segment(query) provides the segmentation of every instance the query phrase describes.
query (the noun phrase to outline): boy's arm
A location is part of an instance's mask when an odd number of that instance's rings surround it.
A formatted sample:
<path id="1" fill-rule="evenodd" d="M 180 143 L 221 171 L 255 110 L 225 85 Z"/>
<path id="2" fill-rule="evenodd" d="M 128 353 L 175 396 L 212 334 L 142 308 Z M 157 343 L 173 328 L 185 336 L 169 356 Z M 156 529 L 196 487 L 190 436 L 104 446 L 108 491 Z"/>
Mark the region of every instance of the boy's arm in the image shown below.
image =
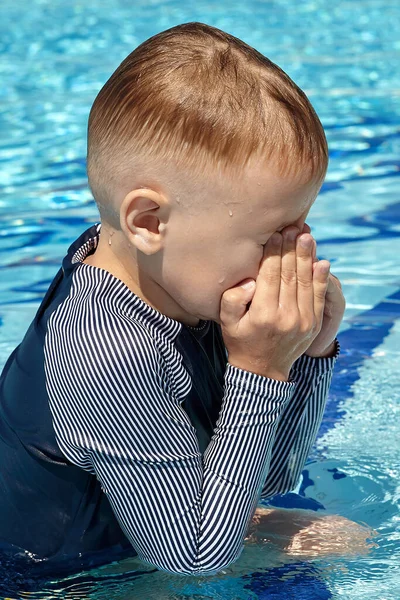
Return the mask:
<path id="1" fill-rule="evenodd" d="M 157 343 L 138 325 L 134 328 L 128 320 L 112 323 L 111 329 L 99 320 L 91 322 L 90 336 L 64 330 L 71 324 L 65 322 L 62 334 L 50 323 L 45 346 L 47 386 L 57 440 L 64 454 L 75 464 L 95 474 L 108 498 L 121 527 L 141 559 L 165 571 L 184 574 L 207 574 L 219 571 L 236 560 L 242 550 L 249 523 L 257 506 L 262 486 L 268 476 L 270 458 L 279 416 L 290 400 L 296 385 L 291 382 L 275 381 L 227 364 L 222 406 L 213 437 L 203 456 L 199 451 L 196 433 L 180 403 L 182 390 L 187 388 L 188 374 L 179 363 L 172 374 Z"/>
<path id="2" fill-rule="evenodd" d="M 290 380 L 296 382 L 296 389 L 290 402 L 281 413 L 271 454 L 270 469 L 261 493 L 261 498 L 267 498 L 275 494 L 288 492 L 296 487 L 310 451 L 315 441 L 323 416 L 333 373 L 333 369 L 340 352 L 340 346 L 337 338 L 335 342 L 336 350 L 333 356 L 328 358 L 314 358 L 304 354 L 293 364 L 290 374 Z"/>

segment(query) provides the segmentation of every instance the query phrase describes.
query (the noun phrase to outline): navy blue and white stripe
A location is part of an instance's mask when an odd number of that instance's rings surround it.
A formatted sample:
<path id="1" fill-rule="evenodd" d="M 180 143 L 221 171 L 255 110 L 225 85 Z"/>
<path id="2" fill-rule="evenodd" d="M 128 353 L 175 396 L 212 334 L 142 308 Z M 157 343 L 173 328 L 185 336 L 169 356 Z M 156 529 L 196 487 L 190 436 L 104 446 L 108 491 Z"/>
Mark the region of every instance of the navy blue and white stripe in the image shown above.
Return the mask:
<path id="1" fill-rule="evenodd" d="M 57 442 L 67 458 L 74 464 L 97 476 L 122 529 L 141 559 L 165 571 L 183 574 L 211 574 L 229 565 L 240 556 L 250 520 L 260 498 L 290 490 L 296 485 L 321 422 L 336 357 L 327 359 L 315 359 L 303 356 L 294 364 L 289 382 L 272 380 L 227 364 L 222 406 L 212 439 L 204 454 L 200 453 L 195 430 L 181 405 L 191 387 L 191 379 L 174 344 L 183 324 L 163 315 L 136 296 L 119 280 L 105 270 L 83 263 L 74 270 L 70 293 L 49 318 L 44 350 L 46 383 Z M 74 258 L 79 263 L 90 247 Z"/>

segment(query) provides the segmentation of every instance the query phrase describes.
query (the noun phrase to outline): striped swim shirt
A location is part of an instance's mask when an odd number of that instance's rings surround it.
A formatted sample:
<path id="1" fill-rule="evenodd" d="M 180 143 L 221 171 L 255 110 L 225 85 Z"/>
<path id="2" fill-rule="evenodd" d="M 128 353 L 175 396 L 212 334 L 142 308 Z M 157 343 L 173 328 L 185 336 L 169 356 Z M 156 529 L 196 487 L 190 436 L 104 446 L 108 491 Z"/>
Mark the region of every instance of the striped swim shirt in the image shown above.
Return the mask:
<path id="1" fill-rule="evenodd" d="M 194 328 L 166 316 L 151 307 L 108 271 L 83 262 L 97 247 L 102 224 L 97 223 L 82 233 L 69 249 L 21 343 L 8 358 L 0 379 L 0 550 L 54 568 L 67 563 L 77 568 L 99 564 L 125 556 L 136 556 L 160 570 L 185 575 L 214 574 L 239 558 L 252 516 L 260 500 L 295 489 L 322 420 L 335 363 L 340 351 L 338 340 L 334 358 L 313 358 L 303 355 L 292 366 L 289 381 L 273 380 L 229 364 L 219 324 L 203 320 Z"/>

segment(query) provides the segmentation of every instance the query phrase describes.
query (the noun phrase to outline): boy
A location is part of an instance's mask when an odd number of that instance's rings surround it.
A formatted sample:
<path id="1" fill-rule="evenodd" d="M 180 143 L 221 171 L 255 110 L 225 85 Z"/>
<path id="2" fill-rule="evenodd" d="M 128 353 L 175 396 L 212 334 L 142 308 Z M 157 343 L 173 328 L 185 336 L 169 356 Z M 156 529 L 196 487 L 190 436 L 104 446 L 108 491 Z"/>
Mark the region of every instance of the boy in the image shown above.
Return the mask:
<path id="1" fill-rule="evenodd" d="M 339 347 L 336 336 L 346 305 L 337 279 L 329 274 L 329 262 L 316 259 L 315 243 L 305 220 L 326 175 L 328 156 L 323 127 L 305 95 L 278 66 L 236 38 L 201 23 L 189 23 L 167 30 L 147 40 L 125 59 L 98 94 L 88 119 L 88 179 L 102 219 L 73 242 L 21 344 L 11 354 L 2 373 L 0 404 L 0 537 L 3 554 L 16 560 L 47 565 L 53 574 L 64 565 L 78 569 L 134 555 L 160 569 L 180 574 L 211 574 L 237 560 L 259 500 L 295 488 L 320 424 Z"/>

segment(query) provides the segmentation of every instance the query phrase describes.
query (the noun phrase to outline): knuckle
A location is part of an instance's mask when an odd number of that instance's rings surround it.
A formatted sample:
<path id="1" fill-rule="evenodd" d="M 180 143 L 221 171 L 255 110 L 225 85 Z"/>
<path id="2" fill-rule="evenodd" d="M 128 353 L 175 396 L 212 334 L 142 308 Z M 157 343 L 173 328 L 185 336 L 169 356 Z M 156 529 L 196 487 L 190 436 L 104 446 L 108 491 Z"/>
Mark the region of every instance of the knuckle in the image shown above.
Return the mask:
<path id="1" fill-rule="evenodd" d="M 324 300 L 326 295 L 327 287 L 328 286 L 321 286 L 323 287 L 318 287 L 318 288 L 314 290 L 314 294 L 317 299 L 320 300 Z"/>
<path id="2" fill-rule="evenodd" d="M 297 331 L 299 327 L 299 317 L 298 313 L 294 311 L 287 312 L 285 317 L 282 321 L 280 325 L 280 329 L 285 333 L 288 333 L 293 331 Z"/>
<path id="3" fill-rule="evenodd" d="M 225 292 L 222 297 L 222 301 L 227 303 L 229 304 L 234 303 L 237 299 L 237 295 L 235 291 L 233 290 L 229 290 Z"/>
<path id="4" fill-rule="evenodd" d="M 316 320 L 312 317 L 303 317 L 303 319 L 301 325 L 301 333 L 304 335 L 309 335 L 314 333 L 316 324 Z"/>
<path id="5" fill-rule="evenodd" d="M 313 285 L 313 282 L 311 277 L 309 278 L 303 275 L 299 275 L 297 279 L 299 285 L 306 289 L 310 289 Z"/>
<path id="6" fill-rule="evenodd" d="M 309 262 L 311 261 L 311 257 L 312 245 L 308 248 L 301 245 L 300 242 L 300 238 L 297 238 L 296 251 L 297 259 L 301 261 L 302 262 Z"/>
<path id="7" fill-rule="evenodd" d="M 282 271 L 281 278 L 282 282 L 286 285 L 292 285 L 297 282 L 296 281 L 296 270 L 287 269 L 284 271 Z"/>
<path id="8" fill-rule="evenodd" d="M 313 317 L 306 317 L 303 321 L 303 332 L 305 333 L 309 333 L 314 331 L 316 327 L 317 323 L 317 320 Z"/>
<path id="9" fill-rule="evenodd" d="M 272 285 L 276 285 L 280 283 L 280 281 L 281 277 L 279 272 L 277 271 L 267 271 L 264 275 L 264 279 L 267 284 Z"/>

